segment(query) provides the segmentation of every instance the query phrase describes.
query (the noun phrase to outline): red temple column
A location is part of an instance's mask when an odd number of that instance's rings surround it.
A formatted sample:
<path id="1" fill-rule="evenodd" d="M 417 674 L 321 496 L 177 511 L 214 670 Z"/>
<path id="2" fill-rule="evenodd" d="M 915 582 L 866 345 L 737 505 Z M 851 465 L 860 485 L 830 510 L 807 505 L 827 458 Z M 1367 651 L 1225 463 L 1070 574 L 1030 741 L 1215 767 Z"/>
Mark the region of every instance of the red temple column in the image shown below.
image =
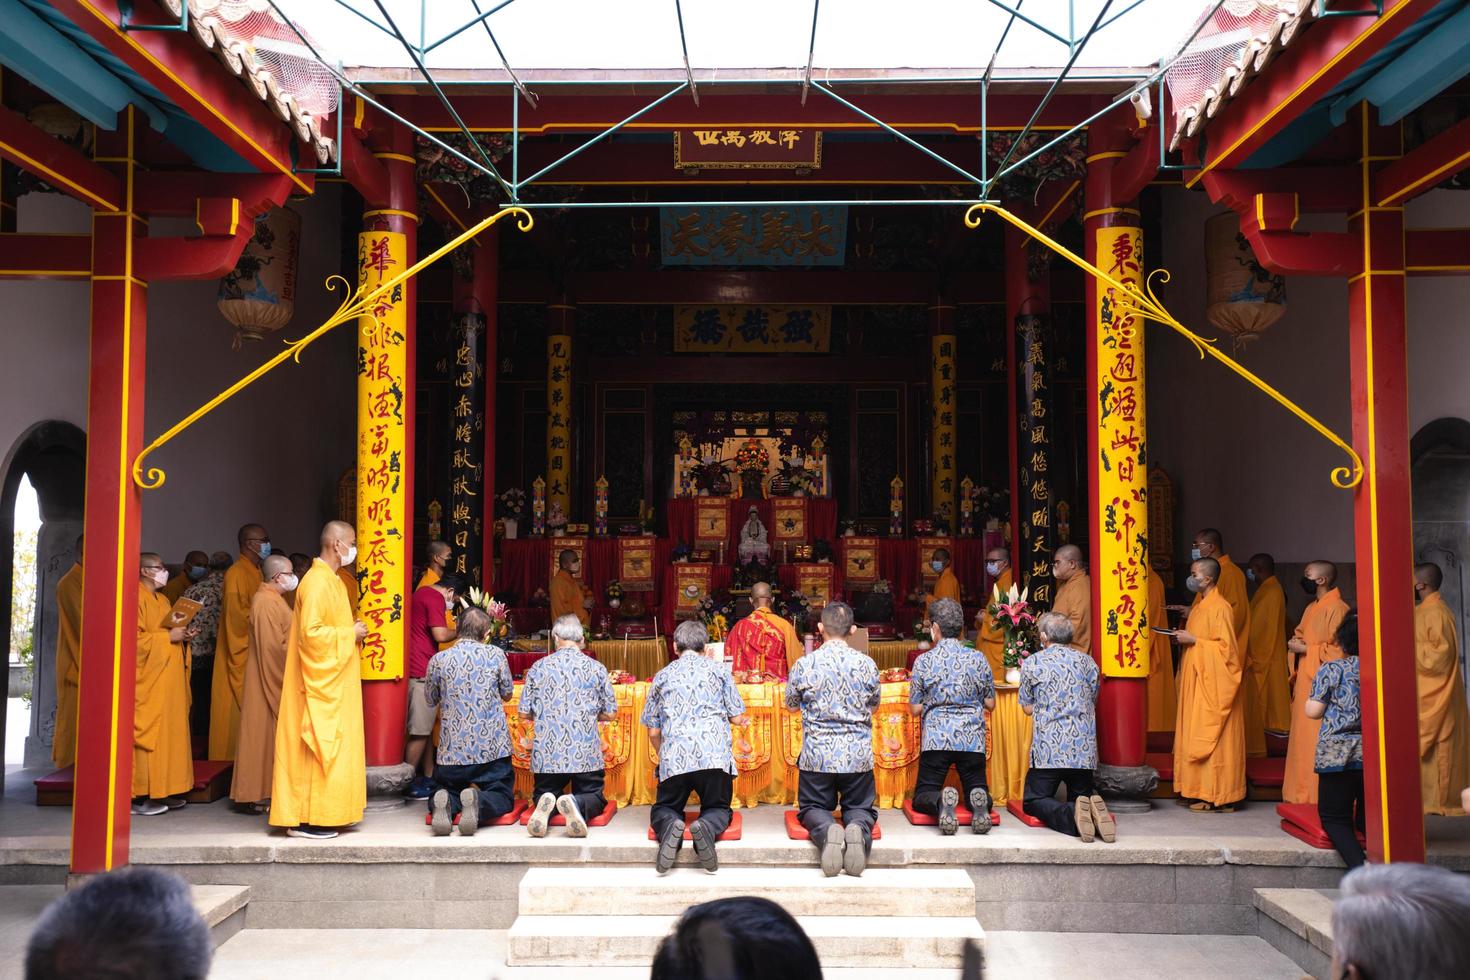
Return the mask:
<path id="1" fill-rule="evenodd" d="M 1004 233 L 1008 410 L 1010 421 L 1008 436 L 1011 489 L 1012 564 L 1015 585 L 1029 589 L 1032 602 L 1049 606 L 1055 597 L 1050 565 L 1055 545 L 1052 465 L 1055 405 L 1052 390 L 1056 352 L 1050 305 L 1050 274 L 1044 262 L 1033 278 L 1031 266 L 1032 250 L 1044 248 L 1007 223 Z"/>
<path id="2" fill-rule="evenodd" d="M 1349 218 L 1349 231 L 1361 240 L 1361 266 L 1348 282 L 1353 443 L 1363 460 L 1363 479 L 1354 492 L 1356 564 L 1360 586 L 1359 621 L 1367 837 L 1369 857 L 1373 862 L 1425 860 L 1419 762 L 1417 680 L 1413 649 L 1411 482 L 1406 336 L 1403 208 L 1374 206 L 1372 174 L 1402 154 L 1400 127 L 1376 127 L 1367 102 L 1360 104 L 1360 159 L 1363 193 L 1361 209 Z"/>
<path id="3" fill-rule="evenodd" d="M 122 179 L 126 201 L 121 211 L 94 211 L 87 431 L 85 527 L 87 534 L 82 603 L 81 646 L 89 653 L 80 675 L 77 759 L 75 767 L 71 867 L 72 874 L 100 873 L 129 863 L 129 847 L 141 511 L 140 493 L 130 474 L 133 461 L 142 448 L 146 331 L 146 284 L 135 275 L 133 244 L 146 233 L 146 223 L 134 211 L 136 111 L 130 105 L 121 112 L 117 131 L 97 130 L 94 158 Z"/>

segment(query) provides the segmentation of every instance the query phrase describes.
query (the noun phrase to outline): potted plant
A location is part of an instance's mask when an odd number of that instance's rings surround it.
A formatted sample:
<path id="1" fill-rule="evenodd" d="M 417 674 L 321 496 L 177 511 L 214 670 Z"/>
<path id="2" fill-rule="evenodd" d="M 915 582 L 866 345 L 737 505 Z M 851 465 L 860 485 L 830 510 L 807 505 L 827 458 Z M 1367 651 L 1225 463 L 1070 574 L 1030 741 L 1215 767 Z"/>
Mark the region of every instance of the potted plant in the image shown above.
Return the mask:
<path id="1" fill-rule="evenodd" d="M 510 488 L 500 494 L 496 499 L 504 529 L 504 537 L 509 540 L 516 538 L 518 524 L 524 515 L 526 507 L 526 496 L 524 491 L 519 488 Z"/>

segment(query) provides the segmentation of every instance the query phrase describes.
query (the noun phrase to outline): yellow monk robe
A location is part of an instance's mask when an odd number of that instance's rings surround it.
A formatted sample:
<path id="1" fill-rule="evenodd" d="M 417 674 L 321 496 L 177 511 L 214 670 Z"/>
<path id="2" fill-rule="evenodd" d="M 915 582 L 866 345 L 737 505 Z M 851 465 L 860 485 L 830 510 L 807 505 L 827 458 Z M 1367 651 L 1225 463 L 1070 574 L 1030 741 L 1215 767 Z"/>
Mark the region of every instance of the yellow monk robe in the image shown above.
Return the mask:
<path id="1" fill-rule="evenodd" d="M 1239 649 L 1248 673 L 1253 673 L 1255 668 L 1250 661 L 1250 605 L 1244 572 L 1226 554 L 1217 558 L 1221 569 L 1216 589 L 1232 609 L 1232 621 Z M 1264 732 L 1264 706 L 1260 703 L 1254 684 L 1246 684 L 1243 691 L 1245 718 L 1246 755 L 1251 757 L 1264 756 L 1266 752 Z M 1192 608 L 1200 599 L 1197 595 Z"/>
<path id="2" fill-rule="evenodd" d="M 1264 726 L 1267 731 L 1284 732 L 1289 730 L 1291 717 L 1285 628 L 1286 612 L 1284 593 L 1281 585 L 1275 576 L 1269 576 L 1259 584 L 1250 602 L 1250 626 L 1249 659 L 1264 710 Z"/>
<path id="3" fill-rule="evenodd" d="M 346 566 L 341 566 L 337 573 L 339 579 L 343 584 L 347 594 L 354 620 L 359 616 L 360 588 L 353 570 Z M 300 590 L 299 584 L 297 590 L 298 594 Z"/>
<path id="4" fill-rule="evenodd" d="M 977 637 L 977 645 L 989 662 L 994 678 L 1004 678 L 1004 629 L 992 621 L 988 613 L 984 611 Z M 1012 570 L 1008 568 L 1003 571 L 994 583 L 1003 597 L 1008 593 L 1014 581 Z M 986 597 L 987 610 L 991 598 Z"/>
<path id="5" fill-rule="evenodd" d="M 1322 663 L 1342 658 L 1342 653 L 1335 640 L 1336 631 L 1349 609 L 1337 590 L 1333 589 L 1306 608 L 1294 636 L 1307 644 L 1307 651 L 1298 658 L 1295 671 L 1289 741 L 1282 792 L 1283 801 L 1290 803 L 1317 803 L 1317 777 L 1314 769 L 1317 740 L 1322 720 L 1307 718 L 1304 709 L 1318 668 Z"/>
<path id="6" fill-rule="evenodd" d="M 552 579 L 550 585 L 551 620 L 553 624 L 560 617 L 566 615 L 576 615 L 584 627 L 590 625 L 590 612 L 583 603 L 592 595 L 567 569 L 559 569 Z"/>
<path id="7" fill-rule="evenodd" d="M 937 579 L 931 592 L 925 596 L 924 607 L 924 613 L 926 620 L 929 616 L 929 609 L 933 602 L 940 599 L 949 598 L 957 602 L 961 602 L 961 591 L 959 582 L 953 571 L 952 567 L 945 567 Z"/>
<path id="8" fill-rule="evenodd" d="M 1176 687 L 1171 643 L 1168 636 L 1157 633 L 1150 633 L 1149 672 L 1147 686 L 1147 732 L 1174 732 L 1177 718 Z M 1168 628 L 1168 621 L 1165 606 L 1165 590 L 1161 577 L 1150 566 L 1148 574 L 1147 619 L 1150 627 Z"/>
<path id="9" fill-rule="evenodd" d="M 188 698 L 184 643 L 170 643 L 166 625 L 172 606 L 161 594 L 155 594 L 139 583 L 132 790 L 132 796 L 145 796 L 157 799 L 186 794 L 192 790 L 194 781 L 188 715 Z"/>
<path id="10" fill-rule="evenodd" d="M 167 600 L 172 605 L 192 583 L 189 579 L 185 571 L 181 570 L 178 574 L 171 577 L 163 588 L 159 591 Z"/>
<path id="11" fill-rule="evenodd" d="M 1091 593 L 1090 578 L 1086 573 L 1079 570 L 1068 580 L 1059 586 L 1053 606 L 1053 611 L 1063 614 L 1073 623 L 1074 636 L 1071 646 L 1081 651 L 1090 653 L 1091 635 Z"/>
<path id="12" fill-rule="evenodd" d="M 724 650 L 733 660 L 732 669 L 738 671 L 760 670 L 766 674 L 785 680 L 791 667 L 804 652 L 804 647 L 791 623 L 777 613 L 765 608 L 759 608 L 735 624 L 726 637 Z"/>
<path id="13" fill-rule="evenodd" d="M 1184 649 L 1179 670 L 1179 696 L 1174 749 L 1174 788 L 1181 796 L 1220 805 L 1234 803 L 1246 797 L 1244 718 L 1242 692 L 1244 676 L 1244 656 L 1236 638 L 1232 607 L 1217 589 L 1193 606 L 1185 628 L 1197 641 Z"/>
<path id="14" fill-rule="evenodd" d="M 293 827 L 304 823 L 335 828 L 360 822 L 366 802 L 365 750 L 359 650 L 354 631 L 355 623 L 344 582 L 318 557 L 298 587 L 297 605 L 288 641 L 275 738 L 275 757 L 269 818 L 272 826 Z"/>
<path id="15" fill-rule="evenodd" d="M 214 760 L 234 760 L 248 644 L 248 631 L 251 602 L 262 581 L 260 569 L 251 558 L 241 555 L 225 574 L 221 592 L 221 604 L 211 686 L 211 695 L 208 758 Z"/>
<path id="16" fill-rule="evenodd" d="M 1457 633 L 1452 613 L 1437 591 L 1425 596 L 1415 609 L 1414 621 L 1416 662 L 1418 678 L 1422 803 L 1425 814 L 1463 815 L 1460 793 L 1470 782 L 1470 714 L 1467 710 L 1463 677 L 1460 666 Z"/>
<path id="17" fill-rule="evenodd" d="M 56 587 L 56 603 L 58 614 L 56 657 L 56 705 L 52 757 L 56 766 L 63 767 L 75 764 L 80 656 L 80 631 L 82 596 L 82 566 L 77 562 L 59 581 Z"/>
<path id="18" fill-rule="evenodd" d="M 252 599 L 249 632 L 249 651 L 247 657 L 236 756 L 230 795 L 236 803 L 256 803 L 270 797 L 275 750 L 275 733 L 287 647 L 293 615 L 281 594 L 267 584 L 262 584 Z"/>

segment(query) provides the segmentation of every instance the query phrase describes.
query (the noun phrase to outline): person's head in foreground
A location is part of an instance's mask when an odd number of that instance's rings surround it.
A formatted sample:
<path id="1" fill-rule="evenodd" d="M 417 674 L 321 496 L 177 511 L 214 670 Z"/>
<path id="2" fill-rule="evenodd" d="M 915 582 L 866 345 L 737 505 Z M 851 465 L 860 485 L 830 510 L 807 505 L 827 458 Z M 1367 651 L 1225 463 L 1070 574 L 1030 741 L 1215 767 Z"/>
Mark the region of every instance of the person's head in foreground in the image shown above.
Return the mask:
<path id="1" fill-rule="evenodd" d="M 1049 611 L 1040 615 L 1037 620 L 1038 635 L 1042 648 L 1053 646 L 1070 644 L 1074 638 L 1074 628 L 1070 619 L 1062 613 Z"/>
<path id="2" fill-rule="evenodd" d="M 764 980 L 779 977 L 785 980 L 820 980 L 822 973 L 815 947 L 794 918 L 775 902 L 756 897 L 736 897 L 716 900 L 687 908 L 672 933 L 661 942 L 653 962 L 649 980 Z"/>
<path id="3" fill-rule="evenodd" d="M 1440 867 L 1409 863 L 1361 866 L 1344 877 L 1332 917 L 1334 951 L 1330 977 L 1334 980 L 1456 980 L 1470 976 L 1470 932 L 1465 926 L 1470 920 L 1470 877 Z"/>
<path id="4" fill-rule="evenodd" d="M 213 951 L 210 930 L 192 904 L 189 885 L 175 875 L 148 868 L 130 868 L 98 876 L 52 903 L 42 914 L 30 938 L 25 959 L 25 980 L 87 980 L 93 978 L 111 980 L 201 980 L 209 975 Z"/>

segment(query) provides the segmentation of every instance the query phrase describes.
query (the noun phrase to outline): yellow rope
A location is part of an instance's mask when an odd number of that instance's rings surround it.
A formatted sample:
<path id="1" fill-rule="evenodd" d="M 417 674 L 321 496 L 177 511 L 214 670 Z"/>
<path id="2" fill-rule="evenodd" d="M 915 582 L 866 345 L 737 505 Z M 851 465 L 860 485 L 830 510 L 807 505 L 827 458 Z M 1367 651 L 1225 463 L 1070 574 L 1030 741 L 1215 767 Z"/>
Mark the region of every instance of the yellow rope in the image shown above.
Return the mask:
<path id="1" fill-rule="evenodd" d="M 981 201 L 968 209 L 964 219 L 966 226 L 973 229 L 979 227 L 984 213 L 992 212 L 1100 281 L 1109 285 L 1132 302 L 1118 305 L 1118 310 L 1167 326 L 1183 336 L 1196 348 L 1202 360 L 1207 353 L 1276 401 L 1349 456 L 1353 466 L 1334 468 L 1330 475 L 1331 482 L 1339 488 L 1350 489 L 1362 482 L 1363 460 L 1352 447 L 1293 401 L 1213 345 L 1209 339 L 1202 337 L 1180 323 L 1158 300 L 1152 285 L 1155 277 L 1161 282 L 1169 282 L 1169 272 L 1159 269 L 1150 274 L 1142 289 L 1122 283 L 1000 206 Z"/>
<path id="2" fill-rule="evenodd" d="M 297 361 L 305 348 L 335 327 L 351 320 L 373 316 L 372 309 L 379 298 L 390 294 L 397 287 L 464 243 L 511 214 L 518 215 L 517 226 L 521 231 L 529 231 L 534 223 L 531 213 L 523 208 L 511 207 L 494 213 L 419 261 L 365 293 L 361 285 L 355 289 L 340 275 L 328 276 L 325 285 L 330 290 L 352 290 L 337 309 L 323 324 L 301 339 L 288 342 L 284 350 L 208 401 L 148 445 L 134 460 L 132 475 L 137 486 L 144 490 L 160 488 L 166 481 L 166 473 L 158 468 L 143 469 L 146 458 L 223 403 L 287 360 Z"/>

